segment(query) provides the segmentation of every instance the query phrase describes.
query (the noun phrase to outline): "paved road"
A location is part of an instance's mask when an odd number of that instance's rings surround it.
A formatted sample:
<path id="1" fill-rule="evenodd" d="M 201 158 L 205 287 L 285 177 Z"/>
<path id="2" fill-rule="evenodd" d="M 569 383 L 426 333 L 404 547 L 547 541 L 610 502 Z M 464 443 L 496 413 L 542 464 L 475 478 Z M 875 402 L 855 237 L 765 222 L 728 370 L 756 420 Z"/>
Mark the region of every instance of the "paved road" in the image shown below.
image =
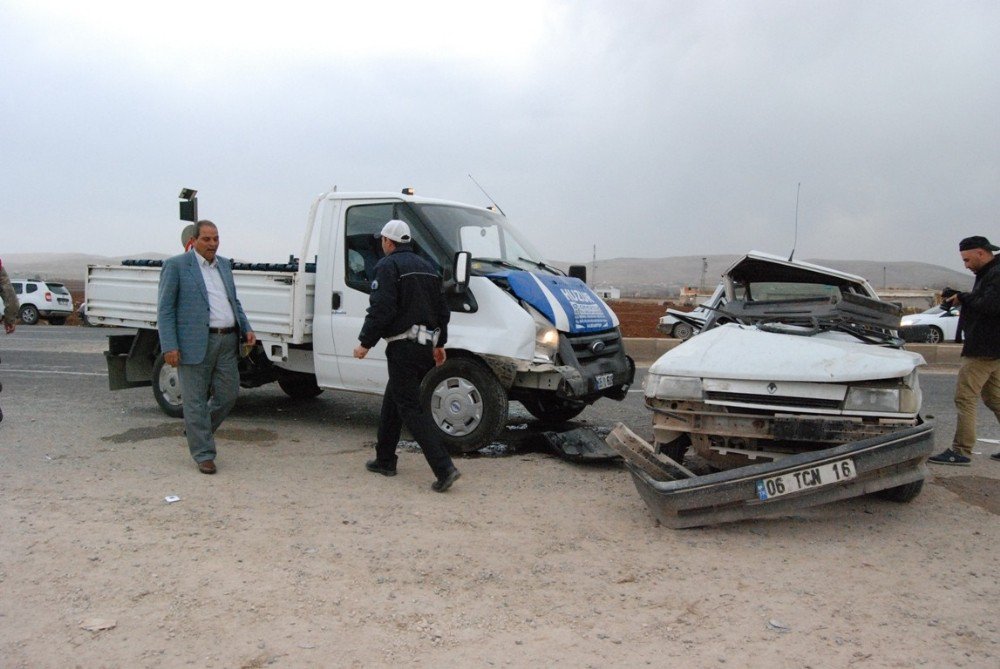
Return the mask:
<path id="1" fill-rule="evenodd" d="M 0 380 L 5 384 L 0 403 L 8 417 L 24 417 L 39 422 L 41 428 L 47 420 L 99 420 L 110 409 L 153 421 L 170 421 L 158 409 L 148 387 L 111 393 L 108 388 L 104 353 L 107 335 L 125 330 L 38 325 L 18 327 L 14 335 L 0 337 Z M 381 398 L 351 393 L 328 391 L 315 400 L 296 402 L 286 397 L 275 383 L 260 388 L 243 390 L 233 416 L 267 423 L 269 428 L 280 432 L 283 428 L 302 427 L 331 431 L 348 424 L 356 429 L 371 426 L 373 438 Z M 642 402 L 641 381 L 647 369 L 640 368 L 636 384 L 626 400 L 620 403 L 608 400 L 601 401 L 581 414 L 575 424 L 608 429 L 620 420 L 646 438 L 651 438 L 650 418 Z M 951 400 L 954 384 L 954 372 L 933 370 L 921 374 L 924 414 L 936 417 L 938 424 L 936 439 L 940 447 L 946 446 L 954 428 L 954 411 Z M 541 432 L 551 428 L 541 425 L 516 403 L 511 408 L 511 419 L 501 441 L 507 448 L 498 449 L 500 454 L 545 448 Z M 992 416 L 983 408 L 980 412 L 981 436 L 997 438 L 1000 432 Z M 333 439 L 335 435 L 327 433 L 325 438 Z"/>

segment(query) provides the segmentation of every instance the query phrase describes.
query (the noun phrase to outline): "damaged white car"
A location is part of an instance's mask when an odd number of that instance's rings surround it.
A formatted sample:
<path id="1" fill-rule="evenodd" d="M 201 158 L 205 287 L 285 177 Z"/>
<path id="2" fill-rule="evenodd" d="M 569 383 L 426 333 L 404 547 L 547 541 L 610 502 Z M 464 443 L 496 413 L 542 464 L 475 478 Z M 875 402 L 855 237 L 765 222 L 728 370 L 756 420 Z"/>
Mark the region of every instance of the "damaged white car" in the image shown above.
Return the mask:
<path id="1" fill-rule="evenodd" d="M 904 350 L 896 332 L 901 318 L 898 306 L 880 301 L 871 286 L 862 277 L 753 251 L 729 267 L 722 281 L 724 306 L 713 308 L 702 333 L 663 355 L 651 367 L 644 383 L 645 402 L 653 414 L 654 443 L 645 453 L 632 436 L 616 438 L 640 492 L 660 522 L 676 528 L 781 513 L 794 509 L 873 492 L 897 501 L 910 501 L 920 492 L 925 474 L 924 461 L 933 449 L 933 425 L 920 418 L 921 394 L 916 369 L 925 362 L 920 355 Z M 696 476 L 681 463 L 693 451 L 714 473 Z"/>

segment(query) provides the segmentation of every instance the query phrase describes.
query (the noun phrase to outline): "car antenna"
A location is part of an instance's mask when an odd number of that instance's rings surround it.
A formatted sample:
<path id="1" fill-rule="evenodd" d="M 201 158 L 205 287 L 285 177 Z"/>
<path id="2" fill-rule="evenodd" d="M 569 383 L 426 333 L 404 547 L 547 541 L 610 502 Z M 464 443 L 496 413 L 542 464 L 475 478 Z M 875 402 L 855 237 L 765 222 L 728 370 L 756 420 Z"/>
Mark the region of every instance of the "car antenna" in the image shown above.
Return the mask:
<path id="1" fill-rule="evenodd" d="M 468 174 L 469 177 L 474 183 L 483 193 L 491 202 L 496 208 L 500 214 L 506 217 L 505 213 L 503 211 L 497 203 L 493 199 L 485 190 L 475 179 L 471 174 Z"/>
<path id="2" fill-rule="evenodd" d="M 797 244 L 798 221 L 799 201 L 799 195 L 801 186 L 801 182 L 798 182 L 797 186 L 795 214 L 795 222 L 793 243 L 793 247 L 788 259 L 788 261 L 792 261 L 793 259 Z"/>

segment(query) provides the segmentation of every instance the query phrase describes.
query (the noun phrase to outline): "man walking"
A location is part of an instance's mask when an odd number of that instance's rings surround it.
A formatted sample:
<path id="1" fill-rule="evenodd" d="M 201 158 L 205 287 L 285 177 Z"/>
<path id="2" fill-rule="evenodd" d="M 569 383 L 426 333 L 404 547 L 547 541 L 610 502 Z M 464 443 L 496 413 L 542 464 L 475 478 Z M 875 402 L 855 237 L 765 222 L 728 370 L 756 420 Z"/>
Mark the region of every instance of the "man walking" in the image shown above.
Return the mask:
<path id="1" fill-rule="evenodd" d="M 433 490 L 445 493 L 460 476 L 445 448 L 439 430 L 420 402 L 420 383 L 430 369 L 445 362 L 445 348 L 450 311 L 441 289 L 441 279 L 430 263 L 412 251 L 410 227 L 402 220 L 391 220 L 383 226 L 380 235 L 384 257 L 374 266 L 375 278 L 371 285 L 370 304 L 359 338 L 360 343 L 354 350 L 354 358 L 363 359 L 379 339 L 385 339 L 389 378 L 383 399 L 379 424 L 375 459 L 365 463 L 368 471 L 388 476 L 395 476 L 397 462 L 396 449 L 404 423 L 418 443 L 437 480 L 432 485 Z"/>
<path id="2" fill-rule="evenodd" d="M 202 474 L 216 474 L 216 449 L 214 434 L 235 403 L 239 388 L 238 349 L 241 336 L 249 346 L 255 344 L 256 339 L 236 294 L 230 260 L 217 255 L 219 234 L 214 222 L 203 220 L 197 223 L 192 251 L 164 260 L 159 285 L 158 308 L 158 330 L 165 363 L 178 368 L 184 407 L 185 430 L 190 452 Z"/>
<path id="3" fill-rule="evenodd" d="M 976 417 L 979 397 L 1000 421 L 1000 263 L 993 253 L 1000 249 L 982 236 L 973 236 L 961 240 L 959 247 L 964 266 L 977 275 L 971 292 L 943 291 L 942 300 L 954 305 L 961 305 L 959 332 L 963 333 L 962 364 L 958 376 L 955 395 L 957 414 L 957 427 L 952 447 L 928 459 L 933 464 L 968 466 L 971 462 L 971 453 L 976 440 Z M 992 460 L 1000 461 L 1000 451 L 990 456 Z"/>

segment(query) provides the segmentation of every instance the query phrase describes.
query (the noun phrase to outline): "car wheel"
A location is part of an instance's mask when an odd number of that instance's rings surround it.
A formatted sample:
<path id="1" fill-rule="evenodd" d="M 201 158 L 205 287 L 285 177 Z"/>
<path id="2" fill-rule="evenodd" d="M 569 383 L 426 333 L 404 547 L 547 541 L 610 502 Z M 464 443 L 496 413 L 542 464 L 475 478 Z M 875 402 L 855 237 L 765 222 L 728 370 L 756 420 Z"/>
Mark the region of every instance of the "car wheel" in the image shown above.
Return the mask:
<path id="1" fill-rule="evenodd" d="M 921 491 L 924 483 L 923 479 L 899 486 L 882 490 L 874 494 L 880 498 L 899 503 L 906 503 L 911 501 L 917 497 Z"/>
<path id="2" fill-rule="evenodd" d="M 575 402 L 552 396 L 537 396 L 520 400 L 523 406 L 538 420 L 551 423 L 561 423 L 569 420 L 577 416 L 586 408 L 586 404 L 582 402 Z"/>
<path id="3" fill-rule="evenodd" d="M 673 329 L 673 336 L 678 339 L 682 340 L 686 340 L 693 336 L 694 330 L 690 324 L 684 323 L 677 323 Z"/>
<path id="4" fill-rule="evenodd" d="M 154 397 L 161 410 L 169 416 L 176 418 L 183 418 L 183 405 L 179 375 L 177 368 L 165 363 L 162 352 L 157 357 L 153 367 L 152 376 L 152 386 Z"/>
<path id="5" fill-rule="evenodd" d="M 943 334 L 940 328 L 933 326 L 929 326 L 928 332 L 925 339 L 926 343 L 933 344 L 937 344 L 941 342 L 943 338 Z"/>
<path id="6" fill-rule="evenodd" d="M 19 312 L 19 317 L 22 323 L 26 325 L 33 325 L 37 323 L 40 316 L 37 308 L 29 304 L 27 304 L 22 306 Z"/>
<path id="7" fill-rule="evenodd" d="M 496 377 L 488 367 L 476 361 L 462 358 L 449 358 L 443 365 L 434 367 L 424 378 L 421 389 L 421 398 L 424 408 L 429 411 L 435 424 L 442 432 L 444 444 L 452 454 L 468 453 L 487 446 L 496 438 L 506 423 L 508 412 L 508 400 L 506 392 Z"/>
<path id="8" fill-rule="evenodd" d="M 51 325 L 57 326 L 64 325 L 66 321 L 66 317 L 50 317 L 47 322 Z"/>
<path id="9" fill-rule="evenodd" d="M 324 391 L 318 385 L 315 374 L 311 374 L 291 372 L 284 372 L 278 379 L 278 384 L 283 391 L 292 399 L 301 400 L 314 398 Z"/>

